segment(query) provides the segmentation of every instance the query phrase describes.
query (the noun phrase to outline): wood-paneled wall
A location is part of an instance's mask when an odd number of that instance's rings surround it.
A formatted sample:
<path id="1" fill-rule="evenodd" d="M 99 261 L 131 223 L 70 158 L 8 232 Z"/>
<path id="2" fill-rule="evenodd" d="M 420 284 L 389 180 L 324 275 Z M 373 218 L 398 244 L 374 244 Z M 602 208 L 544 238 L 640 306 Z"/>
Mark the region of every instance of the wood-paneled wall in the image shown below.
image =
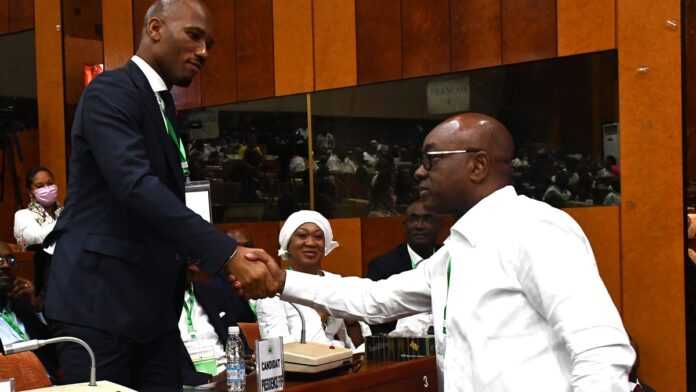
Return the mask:
<path id="1" fill-rule="evenodd" d="M 621 131 L 620 145 L 622 161 L 621 166 L 622 195 L 621 218 L 623 289 L 623 316 L 625 324 L 641 348 L 640 377 L 657 390 L 686 392 L 685 309 L 684 286 L 684 232 L 681 76 L 681 50 L 680 27 L 671 28 L 667 22 L 671 21 L 680 26 L 680 0 L 618 0 L 617 22 L 619 61 L 619 92 Z"/>
<path id="2" fill-rule="evenodd" d="M 11 33 L 33 29 L 34 27 L 34 0 L 0 0 L 0 34 Z"/>
<path id="3" fill-rule="evenodd" d="M 615 48 L 615 0 L 379 0 L 210 0 L 218 43 L 201 75 L 188 89 L 176 89 L 177 105 L 181 108 L 217 105 L 406 78 L 432 75 Z M 133 0 L 133 38 L 139 39 L 148 0 Z"/>
<path id="4" fill-rule="evenodd" d="M 62 66 L 55 66 L 63 64 L 63 34 L 56 26 L 61 26 L 61 0 L 37 0 L 35 4 L 35 36 L 37 91 L 39 137 L 39 163 L 52 169 L 56 185 L 63 190 L 67 190 L 67 175 L 64 94 L 64 83 Z M 65 197 L 64 193 L 59 195 L 61 199 Z"/>

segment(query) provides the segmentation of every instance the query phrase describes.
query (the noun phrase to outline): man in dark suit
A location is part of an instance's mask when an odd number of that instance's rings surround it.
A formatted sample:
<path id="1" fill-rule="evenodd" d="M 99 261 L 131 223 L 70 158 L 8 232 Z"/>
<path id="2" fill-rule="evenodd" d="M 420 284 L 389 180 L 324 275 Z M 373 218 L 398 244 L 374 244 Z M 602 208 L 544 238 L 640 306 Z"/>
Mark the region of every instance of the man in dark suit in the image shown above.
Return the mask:
<path id="1" fill-rule="evenodd" d="M 405 229 L 406 233 L 406 242 L 400 244 L 388 252 L 372 260 L 368 265 L 367 278 L 374 280 L 385 279 L 393 275 L 415 268 L 419 262 L 430 257 L 438 247 L 436 240 L 437 235 L 440 229 L 440 218 L 426 210 L 422 202 L 418 200 L 409 205 L 406 211 Z M 370 326 L 372 334 L 388 333 L 395 329 L 396 321 L 388 323 Z"/>
<path id="2" fill-rule="evenodd" d="M 198 0 L 161 0 L 150 6 L 137 54 L 124 67 L 100 75 L 85 90 L 76 110 L 71 136 L 70 173 L 67 202 L 54 230 L 45 241 L 46 246 L 55 243 L 56 247 L 47 286 L 46 316 L 53 321 L 54 334 L 75 336 L 86 340 L 96 353 L 98 378 L 112 381 L 140 391 L 177 390 L 181 384 L 178 358 L 179 338 L 177 324 L 183 304 L 186 259 L 200 260 L 200 269 L 212 276 L 219 273 L 244 281 L 245 294 L 267 296 L 277 284 L 272 281 L 264 264 L 248 261 L 249 256 L 272 260 L 265 252 L 242 247 L 185 206 L 184 185 L 188 169 L 185 150 L 174 126 L 175 107 L 169 90 L 173 85 L 188 86 L 204 64 L 213 41 L 209 10 Z M 87 381 L 89 358 L 79 346 L 67 344 L 57 347 L 67 383 Z"/>

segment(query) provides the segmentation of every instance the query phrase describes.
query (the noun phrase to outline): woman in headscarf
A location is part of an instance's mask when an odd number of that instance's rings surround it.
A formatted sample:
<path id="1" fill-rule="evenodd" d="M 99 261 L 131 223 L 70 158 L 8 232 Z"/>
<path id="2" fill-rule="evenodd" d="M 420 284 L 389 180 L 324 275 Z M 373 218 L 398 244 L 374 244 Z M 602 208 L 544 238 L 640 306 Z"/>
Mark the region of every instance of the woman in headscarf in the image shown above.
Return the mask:
<path id="1" fill-rule="evenodd" d="M 256 311 L 261 338 L 265 338 L 282 336 L 284 343 L 301 341 L 302 325 L 300 311 L 305 321 L 305 333 L 306 341 L 348 348 L 355 350 L 360 344 L 358 334 L 368 337 L 370 329 L 365 323 L 347 323 L 355 328 L 350 328 L 353 333 L 349 333 L 344 320 L 321 314 L 309 307 L 301 305 L 294 305 L 275 297 L 256 301 Z M 301 210 L 290 215 L 280 230 L 279 239 L 279 256 L 288 263 L 289 267 L 297 271 L 325 276 L 329 278 L 338 276 L 321 269 L 321 260 L 340 245 L 333 238 L 333 234 L 329 221 L 317 211 Z"/>

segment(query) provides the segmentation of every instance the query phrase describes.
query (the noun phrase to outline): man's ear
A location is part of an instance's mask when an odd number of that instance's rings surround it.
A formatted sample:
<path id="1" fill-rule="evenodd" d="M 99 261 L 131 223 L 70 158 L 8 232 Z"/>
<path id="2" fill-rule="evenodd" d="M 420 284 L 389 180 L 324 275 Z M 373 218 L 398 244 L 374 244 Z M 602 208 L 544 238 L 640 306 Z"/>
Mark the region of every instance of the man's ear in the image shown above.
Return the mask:
<path id="1" fill-rule="evenodd" d="M 470 179 L 473 183 L 480 184 L 485 180 L 488 175 L 489 167 L 489 162 L 488 155 L 484 152 L 474 154 L 470 161 L 471 167 Z"/>
<path id="2" fill-rule="evenodd" d="M 161 32 L 163 25 L 163 21 L 158 17 L 153 17 L 148 20 L 146 27 L 146 34 L 155 42 L 161 41 Z"/>

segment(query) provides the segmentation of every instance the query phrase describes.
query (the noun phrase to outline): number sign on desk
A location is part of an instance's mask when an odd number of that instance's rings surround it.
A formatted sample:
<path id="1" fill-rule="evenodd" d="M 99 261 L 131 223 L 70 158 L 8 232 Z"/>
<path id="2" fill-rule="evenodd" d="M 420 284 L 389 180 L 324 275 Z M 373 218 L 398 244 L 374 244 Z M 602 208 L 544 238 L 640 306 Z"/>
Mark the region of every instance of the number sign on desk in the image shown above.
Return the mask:
<path id="1" fill-rule="evenodd" d="M 257 340 L 255 354 L 256 352 L 257 388 L 257 392 L 269 392 L 282 391 L 284 386 L 283 351 L 283 344 L 282 337 L 278 337 L 261 340 Z"/>

